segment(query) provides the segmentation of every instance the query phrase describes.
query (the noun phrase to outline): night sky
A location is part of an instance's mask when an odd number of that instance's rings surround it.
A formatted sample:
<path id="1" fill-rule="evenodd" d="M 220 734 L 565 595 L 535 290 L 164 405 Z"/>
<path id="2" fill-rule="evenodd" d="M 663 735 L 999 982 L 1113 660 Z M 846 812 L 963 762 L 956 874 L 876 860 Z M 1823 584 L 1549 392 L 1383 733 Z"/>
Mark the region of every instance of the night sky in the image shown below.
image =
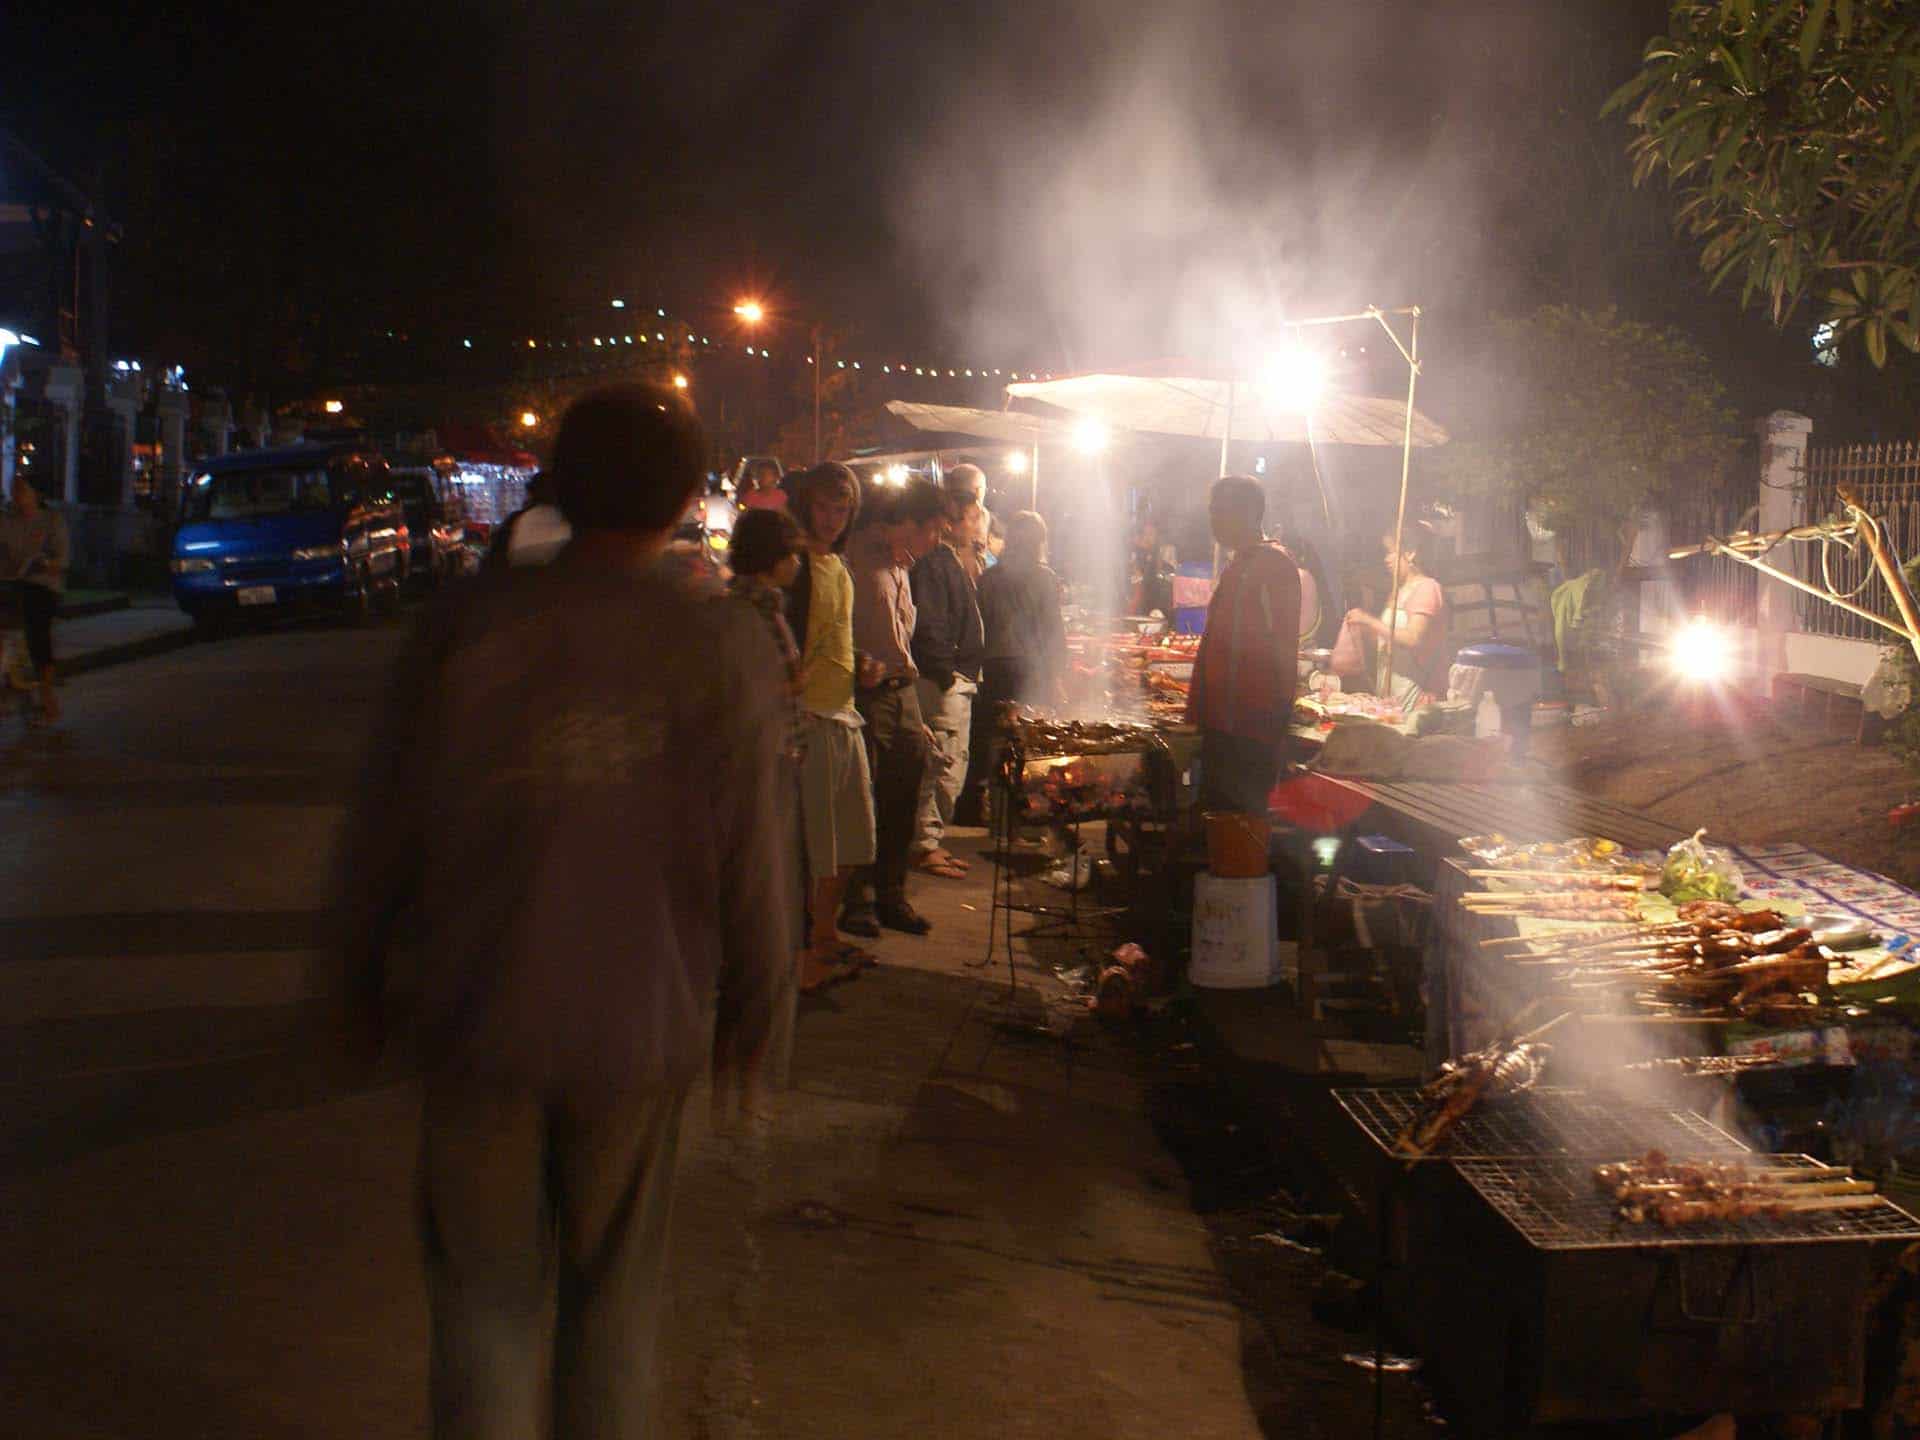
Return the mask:
<path id="1" fill-rule="evenodd" d="M 623 295 L 720 325 L 734 296 L 754 287 L 875 347 L 942 348 L 1075 367 L 1231 351 L 1274 317 L 1372 302 L 1426 304 L 1444 321 L 1556 299 L 1620 303 L 1700 330 L 1710 347 L 1736 353 L 1752 332 L 1729 296 L 1704 299 L 1691 255 L 1670 237 L 1665 196 L 1624 186 L 1624 125 L 1594 115 L 1665 14 L 1644 0 L 1336 0 L 1323 4 L 1137 3 L 704 3 L 652 8 L 559 4 L 109 5 L 93 0 L 14 0 L 4 52 L 4 123 L 78 179 L 100 173 L 127 235 L 116 305 L 117 343 L 174 347 L 205 366 L 244 352 L 257 362 L 393 325 L 434 333 L 535 331 Z"/>

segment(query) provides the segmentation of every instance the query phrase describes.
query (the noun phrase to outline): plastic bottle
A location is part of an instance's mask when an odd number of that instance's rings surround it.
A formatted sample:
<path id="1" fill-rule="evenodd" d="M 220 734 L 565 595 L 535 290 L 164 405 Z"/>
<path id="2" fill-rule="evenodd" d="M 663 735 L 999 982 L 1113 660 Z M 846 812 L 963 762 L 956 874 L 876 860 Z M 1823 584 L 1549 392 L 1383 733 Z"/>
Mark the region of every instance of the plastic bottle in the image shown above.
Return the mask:
<path id="1" fill-rule="evenodd" d="M 1485 738 L 1502 733 L 1501 712 L 1494 693 L 1490 690 L 1483 690 L 1475 713 L 1475 734 L 1477 738 Z"/>

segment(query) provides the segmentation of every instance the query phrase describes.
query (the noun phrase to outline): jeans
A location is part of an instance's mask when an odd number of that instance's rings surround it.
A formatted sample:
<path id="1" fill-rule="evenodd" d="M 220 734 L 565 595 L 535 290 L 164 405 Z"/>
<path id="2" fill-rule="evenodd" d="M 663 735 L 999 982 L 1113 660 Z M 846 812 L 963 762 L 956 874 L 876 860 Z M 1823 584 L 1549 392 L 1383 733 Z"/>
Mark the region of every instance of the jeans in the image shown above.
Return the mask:
<path id="1" fill-rule="evenodd" d="M 856 702 L 866 724 L 865 734 L 872 770 L 876 824 L 875 863 L 856 874 L 845 907 L 850 912 L 902 904 L 915 834 L 924 776 L 928 766 L 928 748 L 918 693 L 914 682 L 861 693 Z"/>
<path id="2" fill-rule="evenodd" d="M 971 714 L 978 683 L 957 674 L 951 687 L 943 692 L 925 677 L 916 682 L 922 712 L 933 737 L 933 747 L 920 788 L 918 826 L 913 848 L 924 853 L 941 847 L 966 775 L 970 749 Z"/>
<path id="3" fill-rule="evenodd" d="M 1202 733 L 1198 805 L 1201 811 L 1216 810 L 1265 816 L 1269 814 L 1269 797 L 1278 777 L 1280 758 L 1276 745 L 1210 730 Z"/>
<path id="4" fill-rule="evenodd" d="M 652 1434 L 652 1393 L 675 1162 L 686 1090 L 643 1095 L 593 1108 L 550 1102 L 528 1094 L 433 1078 L 425 1094 L 421 1170 L 421 1220 L 433 1329 L 430 1384 L 433 1434 L 439 1440 L 519 1440 L 552 1432 L 556 1440 L 637 1440 Z M 549 1303 L 556 1304 L 551 1332 L 545 1322 Z"/>

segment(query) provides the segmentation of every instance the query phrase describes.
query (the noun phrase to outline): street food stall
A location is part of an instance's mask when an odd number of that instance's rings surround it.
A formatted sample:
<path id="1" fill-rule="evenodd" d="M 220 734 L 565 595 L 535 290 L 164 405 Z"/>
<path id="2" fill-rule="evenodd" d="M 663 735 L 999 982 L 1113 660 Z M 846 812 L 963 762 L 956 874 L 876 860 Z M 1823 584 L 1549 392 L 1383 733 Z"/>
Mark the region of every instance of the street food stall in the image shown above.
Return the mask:
<path id="1" fill-rule="evenodd" d="M 1425 1087 L 1335 1092 L 1350 1120 L 1396 1164 L 1381 1182 L 1396 1303 L 1435 1373 L 1488 1434 L 1528 1424 L 1709 1412 L 1835 1414 L 1863 1403 L 1869 1304 L 1877 1272 L 1920 1236 L 1910 1175 L 1920 1156 L 1910 1097 L 1920 1005 L 1920 894 L 1794 844 L 1719 848 L 1695 833 L 1662 850 L 1637 851 L 1602 835 L 1522 842 L 1497 833 L 1464 837 L 1441 867 L 1428 960 L 1433 1078 Z M 1832 1107 L 1804 1126 L 1777 1112 L 1779 1074 L 1809 1067 L 1884 1077 L 1889 1059 L 1908 1085 L 1890 1087 L 1876 1115 Z"/>

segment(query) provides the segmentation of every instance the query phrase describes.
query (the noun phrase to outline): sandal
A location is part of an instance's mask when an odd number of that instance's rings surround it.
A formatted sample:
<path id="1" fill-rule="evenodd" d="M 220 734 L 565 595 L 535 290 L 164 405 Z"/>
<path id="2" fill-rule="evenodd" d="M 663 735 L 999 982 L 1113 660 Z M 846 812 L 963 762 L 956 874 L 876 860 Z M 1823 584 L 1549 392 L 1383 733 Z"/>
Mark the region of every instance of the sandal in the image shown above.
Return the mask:
<path id="1" fill-rule="evenodd" d="M 809 958 L 804 964 L 798 987 L 800 995 L 814 995 L 840 982 L 856 978 L 859 973 L 859 967 L 845 963 L 837 959 L 824 961 Z M 809 969 L 814 972 L 811 979 L 807 978 Z"/>
<path id="2" fill-rule="evenodd" d="M 927 852 L 914 861 L 915 868 L 941 878 L 957 880 L 967 878 L 967 872 L 947 859 L 942 859 L 937 852 Z"/>

